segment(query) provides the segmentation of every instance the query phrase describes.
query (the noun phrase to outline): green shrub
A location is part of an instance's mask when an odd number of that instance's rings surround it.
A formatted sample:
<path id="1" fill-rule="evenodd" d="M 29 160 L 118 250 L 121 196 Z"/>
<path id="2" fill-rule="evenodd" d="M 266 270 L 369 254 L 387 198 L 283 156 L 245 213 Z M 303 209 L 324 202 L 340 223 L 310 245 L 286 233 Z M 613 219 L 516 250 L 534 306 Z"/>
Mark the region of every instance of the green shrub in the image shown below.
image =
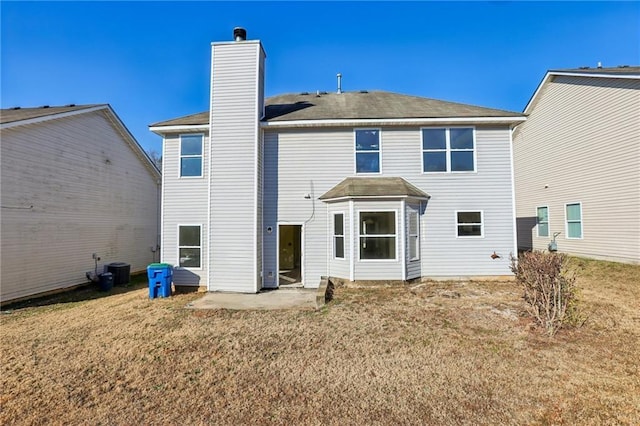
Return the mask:
<path id="1" fill-rule="evenodd" d="M 555 334 L 561 327 L 576 325 L 581 322 L 581 316 L 577 304 L 577 289 L 575 285 L 575 277 L 568 272 L 568 258 L 565 254 L 535 251 L 523 253 L 518 259 L 511 257 L 511 268 L 517 281 L 524 288 L 524 299 L 527 305 L 527 309 L 540 326 L 544 328 L 550 336 Z"/>

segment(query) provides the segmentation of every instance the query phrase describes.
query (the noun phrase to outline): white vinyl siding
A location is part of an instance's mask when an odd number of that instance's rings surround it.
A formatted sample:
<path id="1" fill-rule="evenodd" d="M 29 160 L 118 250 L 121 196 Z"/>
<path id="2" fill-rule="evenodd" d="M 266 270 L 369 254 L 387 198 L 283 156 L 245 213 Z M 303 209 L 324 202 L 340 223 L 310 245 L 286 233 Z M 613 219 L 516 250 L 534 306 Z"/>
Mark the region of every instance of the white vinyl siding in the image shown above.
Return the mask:
<path id="1" fill-rule="evenodd" d="M 158 260 L 155 250 L 158 244 L 159 174 L 151 172 L 141 153 L 137 154 L 122 136 L 122 130 L 106 111 L 95 111 L 2 130 L 0 149 L 1 214 L 0 229 L 1 239 L 0 298 L 4 301 L 87 283 L 85 273 L 95 268 L 92 252 L 102 258 L 98 263 L 98 272 L 102 273 L 104 265 L 113 262 L 125 262 L 131 264 L 131 272 L 144 272 L 148 264 Z"/>
<path id="2" fill-rule="evenodd" d="M 209 200 L 210 224 L 208 231 L 209 246 L 208 261 L 211 266 L 209 273 L 209 291 L 257 292 L 261 287 L 260 267 L 261 267 L 262 214 L 260 206 L 262 172 L 260 168 L 262 151 L 258 119 L 262 114 L 259 94 L 264 52 L 259 42 L 248 41 L 240 43 L 213 43 L 212 48 L 212 73 L 210 115 L 210 133 L 216 149 L 210 149 Z"/>
<path id="3" fill-rule="evenodd" d="M 510 275 L 509 256 L 514 246 L 510 151 L 510 132 L 507 126 L 476 126 L 475 131 L 477 173 L 437 174 L 422 174 L 420 156 L 415 153 L 421 142 L 420 127 L 383 127 L 380 132 L 384 137 L 384 176 L 400 176 L 430 195 L 431 199 L 425 203 L 420 218 L 420 260 L 412 262 L 399 257 L 397 261 L 358 261 L 358 229 L 349 230 L 349 225 L 358 223 L 357 212 L 375 209 L 399 210 L 399 201 L 354 201 L 354 215 L 350 220 L 347 202 L 326 205 L 317 198 L 354 172 L 354 128 L 265 130 L 264 227 L 273 226 L 277 221 L 306 222 L 304 248 L 305 286 L 318 287 L 321 275 L 349 278 L 352 269 L 354 279 L 402 279 L 402 262 L 407 262 L 407 277 L 445 277 Z M 355 263 L 333 261 L 331 245 L 331 212 L 344 211 L 347 236 L 346 259 L 354 249 Z M 484 238 L 456 238 L 455 210 L 484 211 Z M 270 234 L 264 231 L 264 277 L 275 276 L 277 245 L 275 232 Z M 397 244 L 407 251 L 405 234 Z M 495 251 L 502 257 L 494 260 L 489 256 Z M 396 229 L 402 231 L 399 222 Z M 355 236 L 350 242 L 349 235 Z"/>
<path id="4" fill-rule="evenodd" d="M 206 286 L 207 275 L 209 268 L 207 261 L 208 255 L 207 245 L 208 231 L 208 179 L 185 179 L 180 177 L 180 134 L 166 135 L 163 141 L 162 225 L 161 260 L 174 266 L 173 282 L 179 286 Z M 182 224 L 202 224 L 201 257 L 201 265 L 199 269 L 181 268 L 179 264 L 179 242 L 178 227 Z M 209 163 L 207 155 L 203 155 L 203 177 L 209 176 Z M 209 138 L 206 133 L 203 138 L 203 153 L 209 152 Z"/>
<path id="5" fill-rule="evenodd" d="M 571 203 L 565 205 L 565 226 L 566 234 L 567 238 L 574 239 L 582 239 L 582 208 L 581 203 Z"/>
<path id="6" fill-rule="evenodd" d="M 549 237 L 549 212 L 548 206 L 543 206 L 541 207 L 537 207 L 536 211 L 537 229 L 537 237 Z"/>
<path id="7" fill-rule="evenodd" d="M 585 77 L 555 76 L 541 88 L 531 107 L 527 121 L 517 127 L 514 133 L 514 152 L 519 248 L 544 250 L 549 240 L 536 238 L 535 223 L 535 207 L 545 204 L 549 207 L 549 235 L 562 232 L 557 238 L 558 250 L 572 255 L 640 264 L 640 166 L 640 123 L 638 112 L 640 101 L 640 80 Z M 582 239 L 569 238 L 565 228 L 565 202 L 582 201 Z"/>

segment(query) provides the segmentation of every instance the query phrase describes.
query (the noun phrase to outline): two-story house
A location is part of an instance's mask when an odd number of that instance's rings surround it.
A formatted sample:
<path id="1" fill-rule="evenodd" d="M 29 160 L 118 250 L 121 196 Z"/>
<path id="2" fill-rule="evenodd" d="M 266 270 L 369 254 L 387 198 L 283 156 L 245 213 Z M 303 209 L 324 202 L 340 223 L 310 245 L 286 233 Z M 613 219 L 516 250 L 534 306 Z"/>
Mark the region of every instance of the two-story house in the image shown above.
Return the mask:
<path id="1" fill-rule="evenodd" d="M 152 124 L 150 129 L 163 137 L 162 260 L 175 265 L 174 284 L 206 287 L 210 291 L 254 292 L 291 283 L 317 288 L 323 275 L 346 280 L 408 280 L 418 278 L 496 277 L 510 275 L 509 256 L 516 248 L 511 128 L 526 119 L 518 113 L 379 91 L 290 93 L 264 100 L 265 51 L 260 41 L 245 40 L 246 31 L 236 28 L 233 41 L 212 43 L 211 103 L 209 111 Z"/>
<path id="2" fill-rule="evenodd" d="M 517 201 L 518 244 L 520 249 L 545 249 L 551 240 L 555 241 L 558 251 L 577 256 L 631 263 L 640 263 L 640 66 L 622 66 L 553 70 L 547 72 L 524 111 L 529 119 L 514 130 L 514 158 Z"/>

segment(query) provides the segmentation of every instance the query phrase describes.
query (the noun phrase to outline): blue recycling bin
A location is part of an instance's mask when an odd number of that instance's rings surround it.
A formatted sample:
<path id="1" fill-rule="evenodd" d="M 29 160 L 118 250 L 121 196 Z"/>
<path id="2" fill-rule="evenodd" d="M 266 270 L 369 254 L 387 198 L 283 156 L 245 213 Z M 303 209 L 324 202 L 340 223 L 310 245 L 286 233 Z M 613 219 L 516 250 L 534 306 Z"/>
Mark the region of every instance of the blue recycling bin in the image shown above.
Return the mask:
<path id="1" fill-rule="evenodd" d="M 152 299 L 159 297 L 171 297 L 171 287 L 173 272 L 173 266 L 166 263 L 153 263 L 147 266 L 149 289 L 149 298 Z"/>

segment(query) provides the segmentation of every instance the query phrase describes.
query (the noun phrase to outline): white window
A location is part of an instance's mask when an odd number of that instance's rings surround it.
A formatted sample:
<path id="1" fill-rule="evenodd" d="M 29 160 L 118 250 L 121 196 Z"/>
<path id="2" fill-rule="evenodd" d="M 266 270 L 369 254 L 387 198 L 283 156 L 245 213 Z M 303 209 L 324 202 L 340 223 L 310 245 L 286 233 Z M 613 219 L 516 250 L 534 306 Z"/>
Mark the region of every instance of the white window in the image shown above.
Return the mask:
<path id="1" fill-rule="evenodd" d="M 395 211 L 376 211 L 372 212 L 359 212 L 359 237 L 360 247 L 359 252 L 361 260 L 396 260 L 396 215 Z"/>
<path id="2" fill-rule="evenodd" d="M 180 177 L 202 177 L 202 168 L 203 134 L 188 135 L 180 135 Z"/>
<path id="3" fill-rule="evenodd" d="M 381 156 L 380 141 L 380 129 L 355 129 L 355 163 L 356 173 L 380 173 Z"/>
<path id="4" fill-rule="evenodd" d="M 464 172 L 475 171 L 475 133 L 474 128 L 458 127 L 453 128 L 423 128 L 421 133 L 422 139 L 422 156 L 423 172 L 427 173 L 432 172 Z"/>
<path id="5" fill-rule="evenodd" d="M 333 257 L 336 259 L 345 259 L 344 249 L 345 245 L 344 230 L 344 213 L 335 213 L 333 216 Z"/>
<path id="6" fill-rule="evenodd" d="M 409 222 L 408 226 L 409 232 L 409 261 L 418 260 L 420 256 L 419 241 L 419 217 L 418 212 L 410 210 L 409 215 Z"/>
<path id="7" fill-rule="evenodd" d="M 549 215 L 547 206 L 543 206 L 541 207 L 537 207 L 537 237 L 549 237 Z"/>
<path id="8" fill-rule="evenodd" d="M 182 267 L 201 268 L 201 225 L 180 225 L 178 228 L 178 242 L 179 266 Z"/>
<path id="9" fill-rule="evenodd" d="M 457 237 L 463 238 L 476 237 L 483 237 L 483 215 L 482 211 L 456 211 Z"/>
<path id="10" fill-rule="evenodd" d="M 581 203 L 571 203 L 565 205 L 566 228 L 566 232 L 567 238 L 574 239 L 582 239 L 582 224 Z"/>

